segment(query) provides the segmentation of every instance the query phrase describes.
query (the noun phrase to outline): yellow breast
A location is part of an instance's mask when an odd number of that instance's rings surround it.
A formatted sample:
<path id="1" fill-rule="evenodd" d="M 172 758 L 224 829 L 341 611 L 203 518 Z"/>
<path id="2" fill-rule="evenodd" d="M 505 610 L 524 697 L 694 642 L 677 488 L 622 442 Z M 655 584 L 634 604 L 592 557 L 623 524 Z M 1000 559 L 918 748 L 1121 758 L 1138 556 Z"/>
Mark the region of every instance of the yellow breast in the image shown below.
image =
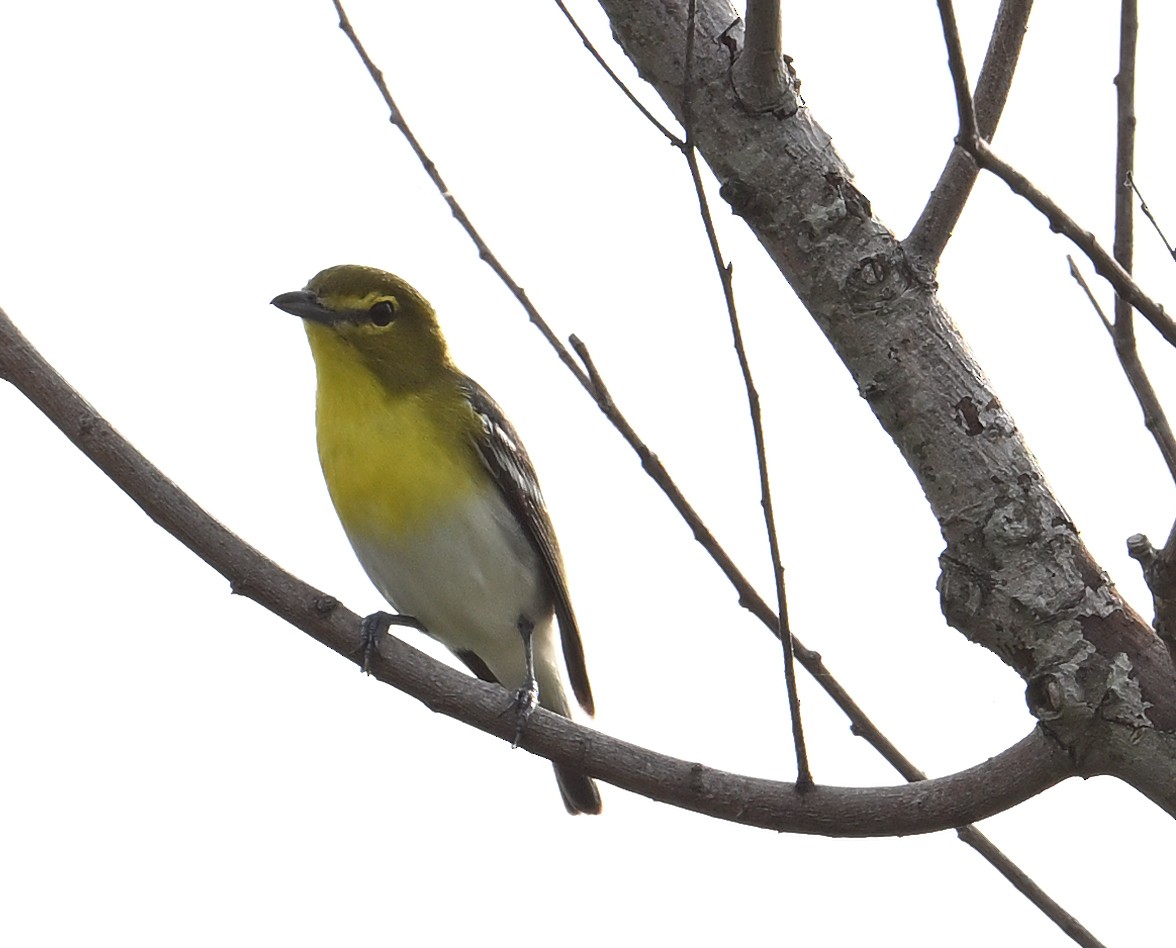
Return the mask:
<path id="1" fill-rule="evenodd" d="M 471 430 L 477 419 L 457 388 L 394 393 L 345 351 L 333 346 L 314 345 L 318 379 L 316 420 L 319 456 L 330 495 L 347 532 L 376 536 L 390 532 L 397 535 L 426 531 L 439 513 L 463 501 L 482 486 L 487 475 L 472 445 Z"/>

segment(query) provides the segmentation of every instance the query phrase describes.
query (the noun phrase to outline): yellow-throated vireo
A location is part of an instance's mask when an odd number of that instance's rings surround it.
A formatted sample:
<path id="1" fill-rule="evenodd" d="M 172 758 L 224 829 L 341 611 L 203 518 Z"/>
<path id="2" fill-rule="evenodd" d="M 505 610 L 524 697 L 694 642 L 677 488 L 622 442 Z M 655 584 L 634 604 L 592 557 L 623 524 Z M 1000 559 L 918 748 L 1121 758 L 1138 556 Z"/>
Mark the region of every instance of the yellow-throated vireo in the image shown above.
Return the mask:
<path id="1" fill-rule="evenodd" d="M 519 692 L 520 726 L 534 700 L 553 713 L 572 717 L 560 674 L 564 665 L 575 697 L 589 715 L 594 709 L 580 635 L 571 604 L 558 544 L 530 460 L 513 427 L 487 393 L 452 363 L 432 306 L 404 280 L 374 268 L 346 265 L 323 270 L 302 290 L 276 296 L 272 305 L 303 319 L 317 371 L 317 447 L 330 496 L 359 561 L 380 593 L 404 616 L 411 616 L 432 636 L 451 649 L 476 676 Z M 584 773 L 556 764 L 555 771 L 564 804 L 570 813 L 600 813 L 601 801 L 596 783 Z"/>

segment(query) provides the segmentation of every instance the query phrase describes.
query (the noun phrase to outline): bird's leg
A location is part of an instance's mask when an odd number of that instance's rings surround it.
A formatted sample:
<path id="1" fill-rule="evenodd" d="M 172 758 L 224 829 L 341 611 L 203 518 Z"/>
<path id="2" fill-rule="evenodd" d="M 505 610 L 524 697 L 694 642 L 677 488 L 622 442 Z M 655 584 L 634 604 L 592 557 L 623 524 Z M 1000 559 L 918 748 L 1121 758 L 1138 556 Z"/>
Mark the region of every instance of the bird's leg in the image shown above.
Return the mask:
<path id="1" fill-rule="evenodd" d="M 379 636 L 387 632 L 388 628 L 393 625 L 412 627 L 422 632 L 426 631 L 423 625 L 415 618 L 411 616 L 389 613 L 380 611 L 369 615 L 364 618 L 361 625 L 362 641 L 360 652 L 360 661 L 361 669 L 364 674 L 370 674 L 370 660 Z"/>
<path id="2" fill-rule="evenodd" d="M 516 694 L 516 710 L 517 714 L 515 736 L 511 746 L 517 747 L 521 740 L 526 722 L 539 702 L 539 688 L 535 673 L 533 642 L 534 623 L 528 617 L 520 615 L 516 626 L 523 642 L 526 666 L 526 678 L 523 685 Z"/>

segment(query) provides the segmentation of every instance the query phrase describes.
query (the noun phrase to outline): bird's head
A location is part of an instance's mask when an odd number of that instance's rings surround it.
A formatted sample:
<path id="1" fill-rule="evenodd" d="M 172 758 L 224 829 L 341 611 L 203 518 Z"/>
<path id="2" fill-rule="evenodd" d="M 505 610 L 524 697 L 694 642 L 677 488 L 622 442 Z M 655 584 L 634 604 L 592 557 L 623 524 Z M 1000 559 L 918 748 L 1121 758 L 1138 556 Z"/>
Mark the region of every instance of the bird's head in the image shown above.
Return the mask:
<path id="1" fill-rule="evenodd" d="M 364 365 L 388 385 L 409 386 L 422 379 L 427 380 L 449 366 L 448 352 L 433 309 L 425 298 L 400 277 L 374 268 L 341 264 L 319 272 L 303 290 L 281 294 L 271 301 L 274 306 L 303 319 L 316 361 L 350 359 Z"/>

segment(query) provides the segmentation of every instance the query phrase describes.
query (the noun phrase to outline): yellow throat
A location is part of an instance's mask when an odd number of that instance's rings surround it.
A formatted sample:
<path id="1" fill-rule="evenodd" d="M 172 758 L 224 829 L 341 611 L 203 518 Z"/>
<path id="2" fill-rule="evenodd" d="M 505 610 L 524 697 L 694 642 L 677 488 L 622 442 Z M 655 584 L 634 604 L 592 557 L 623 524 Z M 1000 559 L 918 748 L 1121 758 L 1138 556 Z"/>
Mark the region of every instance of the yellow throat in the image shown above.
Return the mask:
<path id="1" fill-rule="evenodd" d="M 449 365 L 432 384 L 404 386 L 378 376 L 354 344 L 327 326 L 305 323 L 317 371 L 316 421 L 318 450 L 328 490 L 348 533 L 410 533 L 424 528 L 439 510 L 462 500 L 479 488 L 479 462 L 472 440 L 478 421 L 456 384 L 456 370 Z"/>

